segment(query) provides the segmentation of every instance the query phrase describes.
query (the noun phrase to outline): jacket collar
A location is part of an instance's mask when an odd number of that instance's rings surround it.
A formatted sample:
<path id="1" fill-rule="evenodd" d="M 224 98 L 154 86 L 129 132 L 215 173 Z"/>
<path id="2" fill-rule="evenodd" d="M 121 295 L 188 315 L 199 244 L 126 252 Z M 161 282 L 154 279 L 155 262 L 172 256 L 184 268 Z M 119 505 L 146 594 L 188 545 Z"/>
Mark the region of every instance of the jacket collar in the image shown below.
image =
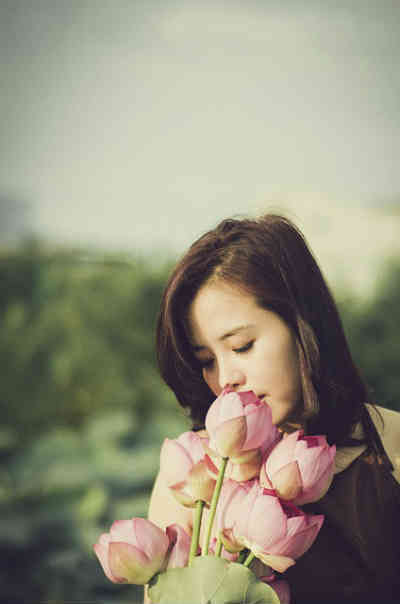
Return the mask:
<path id="1" fill-rule="evenodd" d="M 374 410 L 372 405 L 367 404 L 368 411 L 382 440 L 383 445 L 390 460 L 394 468 L 393 473 L 396 480 L 400 482 L 400 413 L 382 407 L 376 406 L 383 420 L 383 426 L 378 415 Z M 334 473 L 337 474 L 343 471 L 366 450 L 366 445 L 362 445 L 349 447 L 338 447 L 336 452 Z M 363 437 L 363 430 L 361 424 L 358 424 L 352 434 L 352 438 L 359 439 Z"/>

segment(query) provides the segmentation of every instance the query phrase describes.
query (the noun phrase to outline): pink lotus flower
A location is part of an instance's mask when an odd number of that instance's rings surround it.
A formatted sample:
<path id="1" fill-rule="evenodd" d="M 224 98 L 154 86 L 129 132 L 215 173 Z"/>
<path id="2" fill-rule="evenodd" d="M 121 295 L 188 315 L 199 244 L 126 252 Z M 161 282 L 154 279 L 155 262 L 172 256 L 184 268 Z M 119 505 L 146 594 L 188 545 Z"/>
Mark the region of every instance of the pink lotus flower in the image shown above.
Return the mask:
<path id="1" fill-rule="evenodd" d="M 271 445 L 268 441 L 258 448 L 242 452 L 240 456 L 229 458 L 224 475 L 225 479 L 231 479 L 237 482 L 243 482 L 251 480 L 255 478 L 259 478 L 260 471 L 264 460 L 274 446 L 274 441 Z M 208 456 L 207 462 L 209 471 L 216 479 L 223 458 L 208 446 L 208 440 L 204 438 L 204 446 Z M 279 440 L 280 436 L 278 431 L 277 437 Z"/>
<path id="2" fill-rule="evenodd" d="M 303 436 L 303 430 L 298 430 L 282 439 L 274 448 L 262 466 L 260 474 L 260 481 L 263 486 L 275 489 L 280 498 L 293 501 L 297 506 L 316 501 L 326 493 L 333 479 L 334 461 L 336 450 L 335 446 L 329 446 L 325 436 Z"/>
<path id="3" fill-rule="evenodd" d="M 238 482 L 248 481 L 259 476 L 259 474 L 265 454 L 262 445 L 260 448 L 246 451 L 238 458 L 230 458 L 227 465 L 226 474 L 227 477 Z"/>
<path id="4" fill-rule="evenodd" d="M 254 482 L 253 486 L 241 503 L 233 527 L 227 536 L 234 544 L 249 548 L 262 562 L 278 572 L 283 572 L 295 563 L 295 560 L 305 553 L 313 543 L 322 525 L 323 515 L 307 515 L 301 510 L 295 506 L 281 502 L 274 492 L 261 487 L 258 482 Z"/>
<path id="5" fill-rule="evenodd" d="M 222 539 L 225 549 L 232 553 L 236 553 L 244 548 L 243 544 L 235 539 L 232 531 L 237 518 L 240 515 L 243 502 L 253 485 L 254 481 L 250 482 L 239 483 L 232 480 L 226 480 L 223 484 L 220 494 L 216 512 L 216 527 L 217 535 L 221 534 Z"/>
<path id="6" fill-rule="evenodd" d="M 133 518 L 129 520 L 120 520 L 113 523 L 109 533 L 102 534 L 93 548 L 107 577 L 114 583 L 132 583 L 140 585 L 146 584 L 162 568 L 169 545 L 169 538 L 162 530 L 149 520 L 141 518 Z"/>
<path id="7" fill-rule="evenodd" d="M 278 430 L 272 423 L 272 413 L 270 407 L 259 399 L 252 391 L 236 392 L 226 387 L 209 408 L 205 422 L 206 429 L 210 438 L 209 446 L 221 456 L 230 458 L 240 463 L 241 455 L 245 452 L 258 449 L 262 445 L 266 448 L 279 440 L 280 434 Z"/>
<path id="8" fill-rule="evenodd" d="M 202 443 L 202 439 L 197 433 L 188 431 L 182 434 L 175 440 L 165 439 L 161 449 L 160 460 L 160 472 L 171 491 L 181 504 L 188 507 L 194 507 L 197 501 L 201 500 L 210 503 L 216 482 L 208 469 L 209 460 L 206 454 Z"/>
<path id="9" fill-rule="evenodd" d="M 166 562 L 165 569 L 184 567 L 188 565 L 189 554 L 191 543 L 191 536 L 178 524 L 174 523 L 166 528 L 166 534 L 169 540 L 169 546 L 166 558 Z"/>

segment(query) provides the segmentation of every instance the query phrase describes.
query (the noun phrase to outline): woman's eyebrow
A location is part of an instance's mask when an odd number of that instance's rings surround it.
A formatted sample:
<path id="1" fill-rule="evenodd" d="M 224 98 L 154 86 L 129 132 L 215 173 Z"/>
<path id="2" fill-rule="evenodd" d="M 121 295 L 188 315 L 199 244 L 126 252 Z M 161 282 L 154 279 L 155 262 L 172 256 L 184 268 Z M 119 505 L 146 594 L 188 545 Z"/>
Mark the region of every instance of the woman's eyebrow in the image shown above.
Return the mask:
<path id="1" fill-rule="evenodd" d="M 225 333 L 221 336 L 219 337 L 219 341 L 222 341 L 232 336 L 237 334 L 239 332 L 249 328 L 254 327 L 254 325 L 252 324 L 245 324 L 247 325 L 242 325 L 234 328 Z M 193 350 L 194 352 L 198 352 L 203 350 L 207 348 L 208 347 L 200 345 L 196 346 L 197 345 L 193 346 Z"/>

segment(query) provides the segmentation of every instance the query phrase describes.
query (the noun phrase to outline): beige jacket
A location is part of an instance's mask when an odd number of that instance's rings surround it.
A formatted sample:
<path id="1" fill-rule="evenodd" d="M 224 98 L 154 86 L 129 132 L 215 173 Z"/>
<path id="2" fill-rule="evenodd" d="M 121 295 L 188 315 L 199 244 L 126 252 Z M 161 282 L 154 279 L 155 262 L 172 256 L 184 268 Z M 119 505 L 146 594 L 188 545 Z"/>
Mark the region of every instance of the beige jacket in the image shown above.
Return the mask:
<path id="1" fill-rule="evenodd" d="M 379 417 L 371 406 L 367 404 L 370 413 L 379 434 L 381 438 L 386 452 L 394 468 L 393 474 L 398 482 L 400 482 L 400 414 L 399 412 L 376 406 L 382 417 L 383 421 L 383 427 Z M 365 445 L 357 447 L 342 447 L 337 450 L 335 461 L 336 468 L 334 473 L 338 473 L 344 470 L 366 449 Z M 360 429 L 356 429 L 354 433 L 355 437 L 362 435 Z"/>

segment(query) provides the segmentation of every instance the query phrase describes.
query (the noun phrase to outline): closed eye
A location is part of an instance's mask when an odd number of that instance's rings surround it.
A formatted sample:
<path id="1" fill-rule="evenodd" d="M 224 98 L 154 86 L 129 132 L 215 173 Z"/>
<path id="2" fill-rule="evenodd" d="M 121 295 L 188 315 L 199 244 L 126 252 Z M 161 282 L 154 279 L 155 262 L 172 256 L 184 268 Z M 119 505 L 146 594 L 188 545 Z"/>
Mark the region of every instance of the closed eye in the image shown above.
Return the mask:
<path id="1" fill-rule="evenodd" d="M 241 347 L 233 349 L 233 351 L 240 354 L 246 352 L 251 349 L 254 343 L 254 340 L 249 342 L 248 343 Z"/>
<path id="2" fill-rule="evenodd" d="M 232 349 L 235 353 L 241 354 L 246 352 L 250 350 L 254 344 L 254 340 L 253 340 L 244 345 L 244 346 Z M 208 369 L 212 367 L 214 363 L 215 358 L 209 358 L 211 359 L 198 360 L 201 369 Z"/>

